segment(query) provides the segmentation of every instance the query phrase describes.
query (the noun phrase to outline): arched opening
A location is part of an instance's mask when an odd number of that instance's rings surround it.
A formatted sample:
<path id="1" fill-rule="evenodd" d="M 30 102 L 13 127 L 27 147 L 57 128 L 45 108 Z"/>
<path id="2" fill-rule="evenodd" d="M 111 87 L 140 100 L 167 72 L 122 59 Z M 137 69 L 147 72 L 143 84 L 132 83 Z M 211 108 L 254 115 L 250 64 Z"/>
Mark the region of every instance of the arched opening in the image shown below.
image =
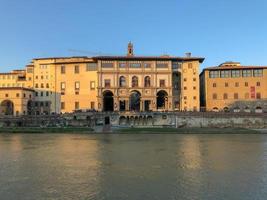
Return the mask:
<path id="1" fill-rule="evenodd" d="M 224 112 L 229 112 L 229 108 L 227 107 L 225 107 L 223 108 Z"/>
<path id="2" fill-rule="evenodd" d="M 140 111 L 140 106 L 141 96 L 140 92 L 136 91 L 133 91 L 130 96 L 130 111 L 134 111 L 136 112 Z"/>
<path id="3" fill-rule="evenodd" d="M 262 113 L 263 112 L 262 107 L 258 106 L 257 108 L 256 106 L 255 112 L 258 113 Z"/>
<path id="4" fill-rule="evenodd" d="M 219 109 L 216 107 L 215 107 L 211 110 L 214 112 L 219 112 Z"/>
<path id="5" fill-rule="evenodd" d="M 33 101 L 29 100 L 27 104 L 27 114 L 30 115 L 34 114 L 34 106 Z"/>
<path id="6" fill-rule="evenodd" d="M 122 115 L 119 119 L 119 125 L 127 125 L 127 118 L 123 116 Z"/>
<path id="7" fill-rule="evenodd" d="M 153 117 L 152 116 L 148 116 L 147 119 L 147 125 L 149 126 L 153 125 Z"/>
<path id="8" fill-rule="evenodd" d="M 1 106 L 1 114 L 8 115 L 14 115 L 14 103 L 12 101 L 8 100 L 3 100 L 5 101 L 1 102 L 0 108 Z"/>
<path id="9" fill-rule="evenodd" d="M 161 92 L 160 90 L 157 94 L 157 109 L 166 109 L 167 107 L 168 95 L 166 91 L 161 90 Z"/>
<path id="10" fill-rule="evenodd" d="M 114 101 L 113 94 L 112 92 L 108 90 L 108 91 L 103 92 L 103 111 L 114 111 Z"/>
<path id="11" fill-rule="evenodd" d="M 123 76 L 122 75 L 119 79 L 119 86 L 122 87 L 126 87 L 126 78 Z"/>
<path id="12" fill-rule="evenodd" d="M 132 79 L 132 87 L 138 87 L 138 77 L 137 76 L 133 76 Z"/>
<path id="13" fill-rule="evenodd" d="M 249 107 L 247 105 L 244 109 L 244 112 L 250 113 L 251 111 Z"/>
<path id="14" fill-rule="evenodd" d="M 240 112 L 240 108 L 238 106 L 234 108 L 233 111 L 236 112 Z"/>
<path id="15" fill-rule="evenodd" d="M 144 83 L 145 87 L 150 87 L 150 77 L 148 76 L 146 76 L 144 80 L 145 84 Z"/>

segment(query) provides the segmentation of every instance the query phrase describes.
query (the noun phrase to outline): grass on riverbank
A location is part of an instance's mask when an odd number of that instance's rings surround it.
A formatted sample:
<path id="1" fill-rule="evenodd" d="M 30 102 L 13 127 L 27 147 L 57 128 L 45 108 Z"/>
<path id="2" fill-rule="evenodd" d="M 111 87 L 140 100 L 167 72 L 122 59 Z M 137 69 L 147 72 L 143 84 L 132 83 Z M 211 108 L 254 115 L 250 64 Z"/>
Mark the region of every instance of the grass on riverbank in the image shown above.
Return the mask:
<path id="1" fill-rule="evenodd" d="M 129 133 L 148 133 L 152 134 L 163 133 L 182 134 L 255 134 L 260 133 L 259 131 L 250 129 L 238 128 L 177 128 L 162 128 L 158 127 L 160 128 L 124 128 L 116 130 L 115 132 L 126 134 Z"/>
<path id="2" fill-rule="evenodd" d="M 0 133 L 89 133 L 93 132 L 93 130 L 92 128 L 84 127 L 43 127 L 13 127 L 15 128 L 9 127 L 10 128 L 5 127 L 4 128 L 0 128 Z"/>

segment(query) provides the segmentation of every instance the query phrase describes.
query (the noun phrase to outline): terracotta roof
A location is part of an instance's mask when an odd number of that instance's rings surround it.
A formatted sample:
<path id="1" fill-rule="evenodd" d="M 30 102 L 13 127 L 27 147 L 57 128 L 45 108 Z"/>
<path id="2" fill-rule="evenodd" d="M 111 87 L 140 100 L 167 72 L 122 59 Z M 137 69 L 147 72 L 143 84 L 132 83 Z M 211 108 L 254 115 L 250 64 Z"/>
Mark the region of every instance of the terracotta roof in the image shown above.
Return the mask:
<path id="1" fill-rule="evenodd" d="M 197 60 L 201 62 L 201 63 L 203 62 L 205 58 L 199 57 L 182 57 L 164 56 L 97 56 L 92 58 L 98 60 L 161 60 L 184 61 L 192 61 Z"/>
<path id="2" fill-rule="evenodd" d="M 205 70 L 215 70 L 230 69 L 260 69 L 265 68 L 263 69 L 267 68 L 267 66 L 215 66 L 213 67 L 209 67 L 202 69 Z"/>
<path id="3" fill-rule="evenodd" d="M 34 58 L 31 60 L 40 60 L 55 59 L 68 59 L 77 58 L 81 58 L 90 59 L 90 57 L 84 56 L 71 56 L 69 57 L 53 57 L 39 58 Z"/>
<path id="4" fill-rule="evenodd" d="M 103 60 L 169 60 L 186 61 L 191 61 L 198 60 L 202 63 L 203 62 L 205 58 L 199 57 L 181 57 L 163 56 L 98 56 L 92 57 L 82 56 L 78 56 L 76 57 L 61 57 L 35 58 L 32 60 L 38 60 L 57 59 L 63 59 L 82 58 L 86 59 Z"/>

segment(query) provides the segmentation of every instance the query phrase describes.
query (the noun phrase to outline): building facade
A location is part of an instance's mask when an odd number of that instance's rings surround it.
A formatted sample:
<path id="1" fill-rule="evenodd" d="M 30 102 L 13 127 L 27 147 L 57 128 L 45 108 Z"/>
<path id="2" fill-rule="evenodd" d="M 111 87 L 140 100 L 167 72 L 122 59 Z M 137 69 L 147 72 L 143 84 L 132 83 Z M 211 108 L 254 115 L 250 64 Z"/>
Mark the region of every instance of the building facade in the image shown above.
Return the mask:
<path id="1" fill-rule="evenodd" d="M 107 56 L 85 57 L 67 57 L 39 58 L 33 59 L 31 63 L 26 66 L 25 70 L 15 70 L 9 73 L 4 73 L 0 74 L 0 103 L 3 114 L 23 115 L 24 114 L 43 114 L 72 112 L 76 110 L 86 110 L 91 109 L 101 111 L 133 111 L 137 112 L 142 111 L 199 111 L 199 67 L 205 58 L 193 57 L 189 53 L 185 57 L 159 56 L 152 57 L 138 56 L 134 55 L 133 45 L 129 42 L 126 56 Z M 9 100 L 12 104 L 12 100 L 5 96 L 7 91 L 15 91 L 19 89 L 23 92 L 27 90 L 31 91 L 31 98 L 27 100 L 26 107 L 19 104 L 13 104 L 11 111 L 7 112 L 5 101 Z M 22 98 L 23 94 L 18 96 L 18 98 Z"/>
<path id="2" fill-rule="evenodd" d="M 211 67 L 204 69 L 200 75 L 201 99 L 201 107 L 207 111 L 223 111 L 246 112 L 267 112 L 267 66 L 243 66 L 237 62 L 227 62 L 215 67 Z"/>

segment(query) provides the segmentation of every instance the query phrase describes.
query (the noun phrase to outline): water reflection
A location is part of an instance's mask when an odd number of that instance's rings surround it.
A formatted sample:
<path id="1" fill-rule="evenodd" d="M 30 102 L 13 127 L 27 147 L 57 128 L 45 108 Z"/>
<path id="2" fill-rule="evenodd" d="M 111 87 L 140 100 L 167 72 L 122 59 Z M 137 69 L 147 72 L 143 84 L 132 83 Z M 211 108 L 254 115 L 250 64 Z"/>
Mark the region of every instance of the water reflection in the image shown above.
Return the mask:
<path id="1" fill-rule="evenodd" d="M 34 135 L 26 134 L 24 135 L 0 135 L 0 193 L 1 199 L 107 199 L 115 200 L 124 199 L 246 199 L 265 199 L 267 191 L 267 162 L 267 136 L 263 135 L 140 135 L 94 135 L 48 134 Z"/>

